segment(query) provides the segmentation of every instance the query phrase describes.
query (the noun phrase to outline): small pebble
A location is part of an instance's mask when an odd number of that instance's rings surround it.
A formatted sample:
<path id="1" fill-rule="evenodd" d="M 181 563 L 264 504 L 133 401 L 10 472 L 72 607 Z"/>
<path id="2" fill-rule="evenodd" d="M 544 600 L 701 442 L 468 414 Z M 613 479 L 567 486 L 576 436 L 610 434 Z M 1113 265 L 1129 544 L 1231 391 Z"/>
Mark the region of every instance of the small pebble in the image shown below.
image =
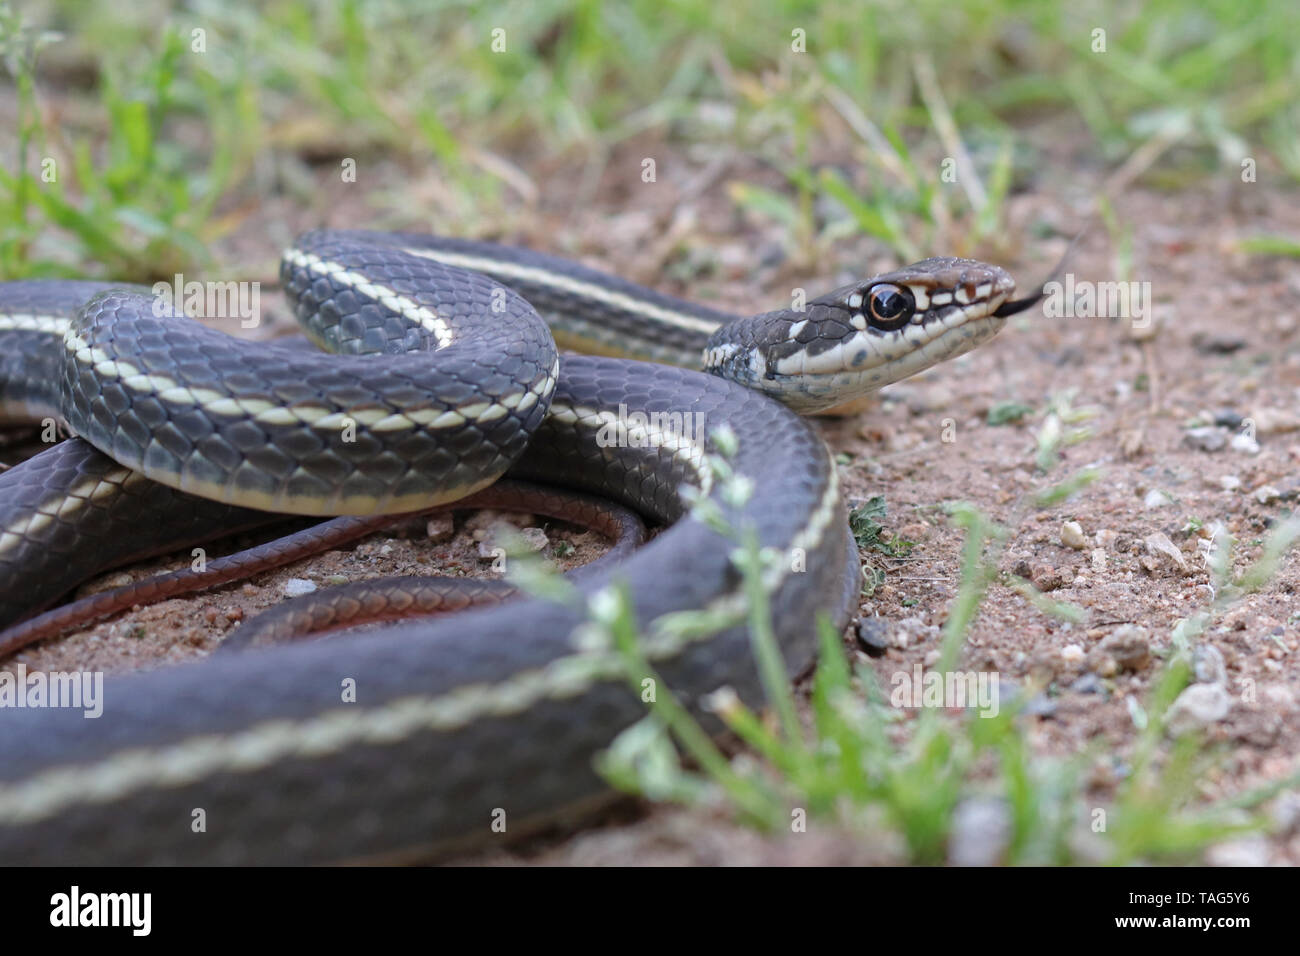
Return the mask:
<path id="1" fill-rule="evenodd" d="M 1196 683 L 1184 689 L 1168 710 L 1166 717 L 1167 728 L 1175 735 L 1211 725 L 1225 719 L 1233 705 L 1233 698 L 1222 684 Z"/>
<path id="2" fill-rule="evenodd" d="M 1087 539 L 1084 534 L 1080 523 L 1076 521 L 1068 521 L 1063 524 L 1060 536 L 1062 544 L 1076 550 L 1082 550 L 1087 547 Z"/>
<path id="3" fill-rule="evenodd" d="M 1033 569 L 1030 580 L 1038 590 L 1045 593 L 1068 586 L 1074 582 L 1074 573 L 1069 567 L 1057 568 L 1046 565 L 1042 565 Z"/>
<path id="4" fill-rule="evenodd" d="M 1257 455 L 1261 451 L 1259 444 L 1250 435 L 1243 433 L 1239 433 L 1234 435 L 1229 444 L 1232 450 L 1243 454 L 1252 455 Z"/>
<path id="5" fill-rule="evenodd" d="M 311 580 L 299 578 L 290 578 L 285 581 L 283 585 L 283 591 L 287 597 L 296 597 L 311 593 L 317 590 L 317 585 Z"/>
<path id="6" fill-rule="evenodd" d="M 1078 678 L 1069 685 L 1069 690 L 1076 693 L 1083 694 L 1099 694 L 1103 692 L 1104 687 L 1099 677 L 1093 673 L 1087 673 Z"/>
<path id="7" fill-rule="evenodd" d="M 1162 532 L 1154 532 L 1144 538 L 1144 543 L 1150 554 L 1163 556 L 1181 569 L 1186 570 L 1186 561 L 1180 549 L 1174 545 L 1167 535 Z"/>
<path id="8" fill-rule="evenodd" d="M 527 527 L 520 530 L 520 536 L 529 549 L 535 552 L 540 552 L 544 550 L 548 547 L 549 543 L 548 537 L 542 529 L 538 527 Z"/>
<path id="9" fill-rule="evenodd" d="M 1022 711 L 1024 715 L 1046 719 L 1054 717 L 1058 708 L 1057 702 L 1041 692 L 1027 701 Z"/>
<path id="10" fill-rule="evenodd" d="M 1261 504 L 1267 504 L 1278 499 L 1281 495 L 1280 491 L 1272 485 L 1266 484 L 1256 489 L 1253 493 L 1255 500 Z"/>
<path id="11" fill-rule="evenodd" d="M 858 645 L 869 657 L 878 658 L 884 656 L 889 646 L 889 627 L 886 619 L 873 616 L 860 618 L 855 631 Z"/>
<path id="12" fill-rule="evenodd" d="M 1218 478 L 1219 485 L 1226 491 L 1234 491 L 1240 488 L 1242 483 L 1241 479 L 1235 475 L 1225 475 Z"/>
<path id="13" fill-rule="evenodd" d="M 1201 683 L 1227 685 L 1226 663 L 1221 652 L 1214 645 L 1204 644 L 1198 644 L 1193 653 L 1193 663 L 1196 680 Z"/>
<path id="14" fill-rule="evenodd" d="M 1290 409 L 1265 407 L 1253 410 L 1251 416 L 1257 434 L 1273 434 L 1294 431 L 1300 428 L 1300 416 Z"/>
<path id="15" fill-rule="evenodd" d="M 1150 644 L 1148 630 L 1139 626 L 1129 624 L 1118 627 L 1095 646 L 1089 656 L 1092 670 L 1104 677 L 1123 671 L 1138 673 L 1146 667 L 1150 659 Z"/>
<path id="16" fill-rule="evenodd" d="M 1206 334 L 1197 333 L 1192 339 L 1194 347 L 1203 354 L 1214 354 L 1219 355 L 1230 354 L 1246 347 L 1248 343 L 1244 337 L 1230 333 Z"/>
<path id="17" fill-rule="evenodd" d="M 1231 409 L 1222 409 L 1214 413 L 1213 420 L 1215 425 L 1221 427 L 1236 430 L 1241 426 L 1244 417 L 1239 413 Z"/>
<path id="18" fill-rule="evenodd" d="M 1082 647 L 1076 644 L 1069 644 L 1062 648 L 1060 655 L 1062 660 L 1069 665 L 1077 664 L 1083 660 L 1085 655 Z"/>
<path id="19" fill-rule="evenodd" d="M 1228 440 L 1223 430 L 1215 427 L 1201 427 L 1191 429 L 1184 433 L 1183 443 L 1192 448 L 1207 452 L 1216 452 L 1221 450 L 1228 444 Z"/>
<path id="20" fill-rule="evenodd" d="M 454 534 L 454 519 L 452 513 L 433 515 L 426 522 L 426 533 L 428 540 L 434 543 L 440 543 L 451 539 Z"/>
<path id="21" fill-rule="evenodd" d="M 1167 506 L 1172 503 L 1172 497 L 1166 492 L 1160 489 L 1153 489 L 1145 495 L 1143 502 L 1145 508 L 1149 509 L 1153 509 Z"/>

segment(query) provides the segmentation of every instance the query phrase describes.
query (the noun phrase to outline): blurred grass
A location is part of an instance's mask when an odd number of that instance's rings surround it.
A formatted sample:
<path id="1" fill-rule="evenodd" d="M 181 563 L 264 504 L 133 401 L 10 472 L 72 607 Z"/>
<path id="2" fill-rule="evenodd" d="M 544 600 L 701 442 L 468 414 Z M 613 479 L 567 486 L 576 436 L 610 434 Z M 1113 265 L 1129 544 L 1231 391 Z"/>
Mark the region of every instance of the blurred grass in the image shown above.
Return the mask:
<path id="1" fill-rule="evenodd" d="M 1115 165 L 1147 145 L 1177 182 L 1236 173 L 1244 155 L 1300 179 L 1300 59 L 1294 55 L 1300 9 L 1288 0 L 1262 0 L 1244 7 L 1230 0 L 1059 4 L 1045 0 L 881 0 L 865 4 L 778 0 L 750 4 L 725 0 L 468 2 L 218 2 L 112 4 L 50 0 L 0 14 L 0 41 L 17 121 L 13 140 L 0 132 L 0 268 L 5 276 L 70 273 L 147 279 L 204 261 L 203 248 L 231 224 L 219 214 L 277 188 L 312 190 L 309 163 L 381 156 L 436 168 L 455 202 L 441 211 L 456 229 L 533 198 L 522 167 L 555 159 L 591 172 L 621 144 L 643 135 L 744 151 L 779 174 L 779 181 L 731 183 L 729 194 L 738 207 L 786 225 L 790 250 L 808 259 L 844 235 L 873 235 L 902 258 L 998 239 L 1007 194 L 1034 176 L 1037 156 L 1016 128 L 1056 112 L 1077 116 L 1094 141 L 1078 145 Z M 41 160 L 60 159 L 58 183 L 41 182 Z M 32 48 L 40 31 L 57 31 L 63 39 Z M 1092 52 L 1096 28 L 1106 30 L 1106 52 Z M 793 52 L 794 31 L 803 31 L 806 53 Z M 194 52 L 194 29 L 204 30 L 205 51 Z M 957 181 L 938 175 L 946 158 Z M 84 109 L 51 108 L 77 98 Z"/>

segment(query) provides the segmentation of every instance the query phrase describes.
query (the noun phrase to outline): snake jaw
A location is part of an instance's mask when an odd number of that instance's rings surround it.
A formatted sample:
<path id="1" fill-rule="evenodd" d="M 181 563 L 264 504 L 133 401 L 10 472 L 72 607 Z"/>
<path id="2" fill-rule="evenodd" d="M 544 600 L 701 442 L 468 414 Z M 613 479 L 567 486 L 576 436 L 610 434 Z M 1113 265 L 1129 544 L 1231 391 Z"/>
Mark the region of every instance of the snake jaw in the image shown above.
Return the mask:
<path id="1" fill-rule="evenodd" d="M 1004 269 L 972 260 L 936 257 L 835 290 L 808 303 L 805 309 L 774 312 L 733 323 L 715 333 L 704 353 L 705 370 L 763 392 L 805 415 L 843 404 L 968 351 L 991 339 L 1004 326 L 1006 317 L 1038 300 L 1009 301 L 1015 290 L 1014 280 Z"/>

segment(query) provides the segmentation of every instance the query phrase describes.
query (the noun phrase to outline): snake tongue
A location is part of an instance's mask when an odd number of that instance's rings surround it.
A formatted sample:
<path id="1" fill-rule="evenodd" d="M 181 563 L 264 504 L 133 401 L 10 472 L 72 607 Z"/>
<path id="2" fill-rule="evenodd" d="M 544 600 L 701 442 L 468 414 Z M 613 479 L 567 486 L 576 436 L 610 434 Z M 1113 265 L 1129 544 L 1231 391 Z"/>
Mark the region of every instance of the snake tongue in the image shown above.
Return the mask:
<path id="1" fill-rule="evenodd" d="M 993 311 L 992 315 L 999 317 L 1005 317 L 1022 312 L 1032 307 L 1045 298 L 1047 293 L 1044 288 L 1034 295 L 1005 302 Z"/>
<path id="2" fill-rule="evenodd" d="M 1031 308 L 1045 298 L 1048 294 L 1046 286 L 1051 282 L 1063 277 L 1066 265 L 1083 234 L 1081 230 L 1070 243 L 1057 264 L 1046 279 L 1041 283 L 1037 294 L 1018 299 L 1008 301 L 999 306 L 992 314 L 998 317 L 1005 317 L 1019 313 Z"/>

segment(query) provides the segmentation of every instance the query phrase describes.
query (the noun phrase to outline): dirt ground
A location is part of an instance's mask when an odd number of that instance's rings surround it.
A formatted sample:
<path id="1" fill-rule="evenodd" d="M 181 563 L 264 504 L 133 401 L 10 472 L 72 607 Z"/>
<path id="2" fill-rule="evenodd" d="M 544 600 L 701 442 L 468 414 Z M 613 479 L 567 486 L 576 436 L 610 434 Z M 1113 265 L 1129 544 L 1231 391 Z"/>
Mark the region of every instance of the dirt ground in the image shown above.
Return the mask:
<path id="1" fill-rule="evenodd" d="M 849 499 L 885 495 L 888 531 L 917 544 L 905 559 L 865 556 L 886 575 L 859 613 L 881 619 L 883 655 L 872 660 L 885 687 L 892 672 L 935 661 L 941 627 L 957 589 L 961 536 L 935 504 L 963 498 L 1011 529 L 1001 566 L 1088 613 L 1084 625 L 1051 618 L 1005 586 L 993 585 L 970 634 L 963 667 L 995 670 L 1012 684 L 1048 688 L 1026 719 L 1039 752 L 1062 755 L 1099 745 L 1093 783 L 1100 801 L 1111 791 L 1135 733 L 1129 700 L 1144 700 L 1177 623 L 1210 602 L 1209 576 L 1202 545 L 1217 521 L 1237 538 L 1239 571 L 1300 494 L 1300 273 L 1293 260 L 1243 255 L 1234 242 L 1258 234 L 1300 234 L 1300 198 L 1266 182 L 1242 184 L 1234 171 L 1176 194 L 1136 183 L 1115 200 L 1121 223 L 1132 230 L 1132 275 L 1116 275 L 1116 243 L 1088 214 L 1104 173 L 1069 151 L 1070 137 L 1042 129 L 1043 166 L 1008 203 L 1009 221 L 1001 241 L 981 249 L 928 249 L 996 260 L 1031 288 L 1051 269 L 1079 228 L 1089 225 L 1068 266 L 1079 280 L 1150 282 L 1155 324 L 1145 335 L 1120 318 L 1015 318 L 991 345 L 888 390 L 861 416 L 817 424 L 841 464 Z M 595 181 L 580 181 L 566 168 L 530 170 L 538 198 L 483 234 L 569 256 L 659 288 L 747 313 L 778 307 L 795 285 L 817 292 L 898 264 L 869 239 L 837 244 L 812 264 L 787 257 L 779 227 L 750 221 L 725 196 L 728 181 L 771 176 L 745 159 L 677 154 L 659 145 L 635 144 L 615 155 Z M 421 524 L 202 595 L 130 612 L 20 654 L 27 667 L 124 670 L 203 657 L 239 622 L 283 598 L 290 583 L 402 573 L 486 573 L 472 533 L 485 522 L 459 517 L 451 539 L 429 538 Z M 1202 640 L 1220 652 L 1232 706 L 1205 731 L 1224 759 L 1202 786 L 1209 799 L 1294 773 L 1300 729 L 1300 560 L 1291 557 L 1265 588 L 1226 610 Z M 898 849 L 827 838 L 773 843 L 706 814 L 631 806 L 599 828 L 473 859 L 483 862 L 610 863 L 893 862 Z M 437 228 L 441 186 L 436 178 L 384 165 L 345 185 L 322 169 L 317 203 L 280 197 L 230 214 L 240 223 L 216 252 L 265 282 L 263 338 L 289 331 L 289 309 L 271 293 L 278 250 L 301 230 L 320 227 Z M 1045 476 L 1035 468 L 1036 435 L 1047 403 L 1068 391 L 1071 408 L 1089 410 L 1090 436 L 1064 449 L 1059 466 Z M 1084 466 L 1101 468 L 1101 478 L 1068 502 L 1044 511 L 1025 504 L 1030 495 Z M 1255 863 L 1300 863 L 1300 828 L 1230 850 Z M 567 565 L 599 553 L 598 536 L 542 522 L 550 541 L 575 545 Z M 181 556 L 115 571 L 87 588 L 94 590 L 189 563 Z M 987 413 L 1011 401 L 1034 409 L 1017 423 L 989 425 Z M 639 181 L 642 155 L 660 156 L 658 183 Z M 383 213 L 396 193 L 410 200 L 402 213 Z M 1252 424 L 1255 442 L 1232 439 Z"/>

